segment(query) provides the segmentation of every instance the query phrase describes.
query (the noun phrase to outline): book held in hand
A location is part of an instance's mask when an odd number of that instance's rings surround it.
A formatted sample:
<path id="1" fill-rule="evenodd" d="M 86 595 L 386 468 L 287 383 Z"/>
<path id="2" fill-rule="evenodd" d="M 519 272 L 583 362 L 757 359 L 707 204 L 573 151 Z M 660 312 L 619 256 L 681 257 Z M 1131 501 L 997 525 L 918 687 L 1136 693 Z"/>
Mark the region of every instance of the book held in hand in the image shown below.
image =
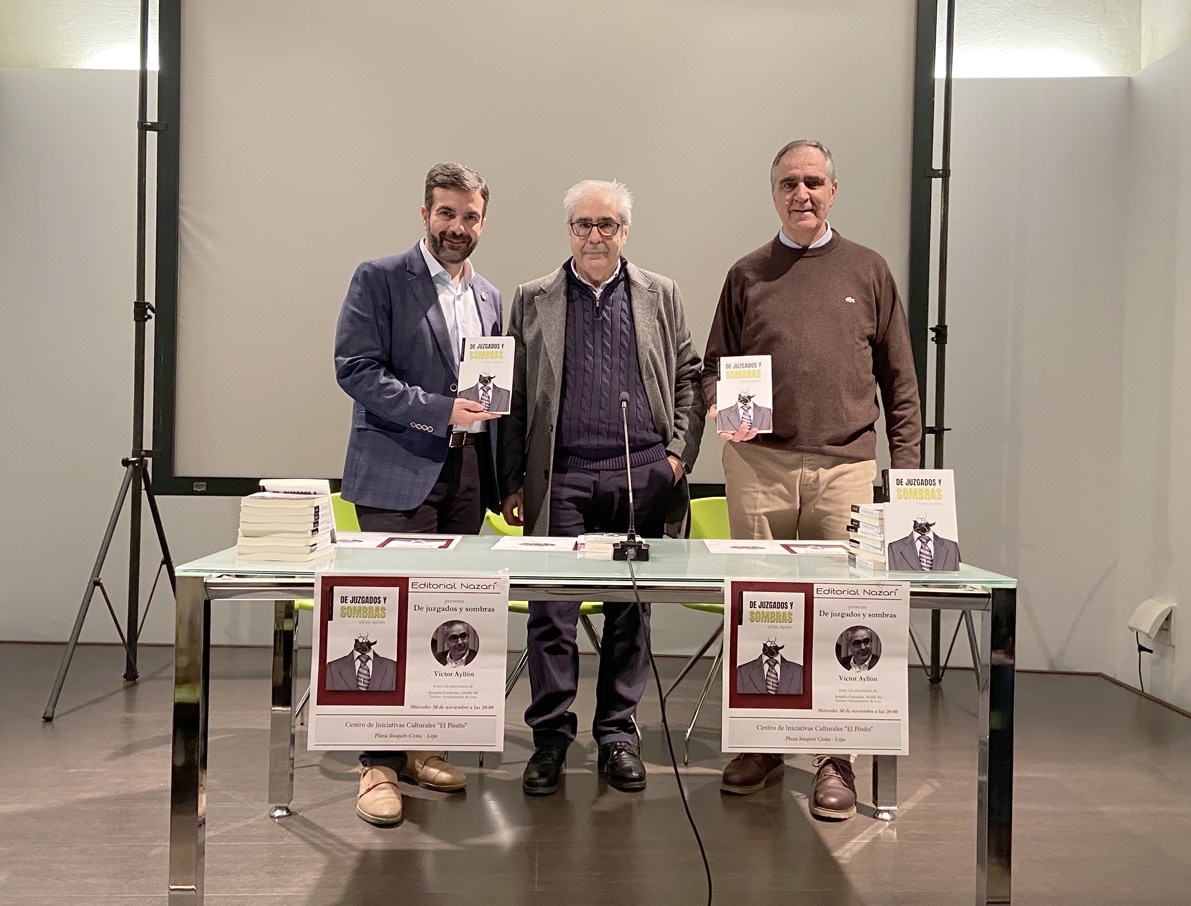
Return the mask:
<path id="1" fill-rule="evenodd" d="M 485 336 L 473 338 L 464 338 L 458 381 L 458 397 L 483 404 L 486 411 L 500 414 L 511 413 L 511 391 L 514 367 L 515 339 L 511 337 Z"/>
<path id="2" fill-rule="evenodd" d="M 733 433 L 742 428 L 755 430 L 759 433 L 771 433 L 773 429 L 773 402 L 771 356 L 767 355 L 727 356 L 719 358 L 719 378 L 716 384 L 716 432 Z"/>

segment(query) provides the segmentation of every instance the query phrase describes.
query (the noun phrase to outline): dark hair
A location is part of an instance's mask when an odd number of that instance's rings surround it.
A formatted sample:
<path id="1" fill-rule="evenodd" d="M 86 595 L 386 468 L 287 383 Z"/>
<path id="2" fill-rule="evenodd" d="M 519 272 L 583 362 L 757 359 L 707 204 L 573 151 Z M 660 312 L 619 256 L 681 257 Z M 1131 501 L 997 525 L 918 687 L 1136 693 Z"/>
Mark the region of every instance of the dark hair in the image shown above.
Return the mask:
<path id="1" fill-rule="evenodd" d="M 434 165 L 427 174 L 425 184 L 425 205 L 428 211 L 432 209 L 434 201 L 434 189 L 454 190 L 466 193 L 479 191 L 483 200 L 483 213 L 486 217 L 486 210 L 489 198 L 489 189 L 487 183 L 475 170 L 457 163 L 446 162 Z"/>

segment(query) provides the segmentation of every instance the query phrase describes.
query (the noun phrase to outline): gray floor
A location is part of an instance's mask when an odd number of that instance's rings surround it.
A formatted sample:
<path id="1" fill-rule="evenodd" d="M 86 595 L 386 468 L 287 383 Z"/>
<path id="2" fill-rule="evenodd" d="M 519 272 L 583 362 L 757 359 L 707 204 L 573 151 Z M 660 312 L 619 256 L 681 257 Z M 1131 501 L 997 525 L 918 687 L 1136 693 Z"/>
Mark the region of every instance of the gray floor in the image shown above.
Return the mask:
<path id="1" fill-rule="evenodd" d="M 207 903 L 219 904 L 520 904 L 700 904 L 707 900 L 702 864 L 669 768 L 656 693 L 651 687 L 640 713 L 650 783 L 644 794 L 622 794 L 596 781 L 590 736 L 571 748 L 565 789 L 555 797 L 529 800 L 520 790 L 520 774 L 530 751 L 529 734 L 519 719 L 529 693 L 524 679 L 509 702 L 505 753 L 488 756 L 482 771 L 472 753 L 451 756 L 470 775 L 467 792 L 451 796 L 405 787 L 406 822 L 398 829 L 373 829 L 354 816 L 355 766 L 350 754 L 299 751 L 293 817 L 276 823 L 265 816 L 270 655 L 265 649 L 218 649 L 213 653 L 207 836 Z M 62 652 L 61 646 L 0 644 L 0 904 L 164 905 L 166 898 L 172 652 L 166 648 L 143 648 L 140 683 L 124 687 L 120 649 L 89 645 L 78 650 L 53 724 L 40 720 Z M 810 760 L 791 756 L 782 780 L 749 799 L 719 793 L 718 694 L 711 700 L 682 776 L 710 861 L 717 904 L 880 904 L 971 904 L 975 840 L 974 684 L 970 673 L 951 671 L 941 687 L 930 688 L 920 672 L 911 673 L 911 756 L 900 765 L 901 817 L 891 826 L 872 820 L 867 802 L 868 767 L 858 770 L 863 814 L 840 824 L 809 818 Z M 1014 904 L 1179 904 L 1191 902 L 1191 721 L 1098 677 L 1019 675 L 1017 685 Z M 677 753 L 699 684 L 692 676 L 670 700 Z M 593 659 L 585 656 L 580 726 L 590 721 Z M 663 680 L 676 674 L 680 661 L 662 659 Z"/>

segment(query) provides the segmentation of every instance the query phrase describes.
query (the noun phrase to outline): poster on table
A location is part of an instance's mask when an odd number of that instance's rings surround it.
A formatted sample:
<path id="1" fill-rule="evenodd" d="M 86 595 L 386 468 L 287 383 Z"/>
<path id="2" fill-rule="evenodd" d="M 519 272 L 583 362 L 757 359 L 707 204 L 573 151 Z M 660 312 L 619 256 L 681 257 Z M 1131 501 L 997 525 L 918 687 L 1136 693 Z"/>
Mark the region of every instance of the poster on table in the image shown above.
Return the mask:
<path id="1" fill-rule="evenodd" d="M 418 534 L 403 535 L 380 532 L 339 532 L 336 543 L 339 549 L 393 549 L 397 548 L 414 549 L 453 550 L 462 539 L 462 535 L 440 535 Z"/>
<path id="2" fill-rule="evenodd" d="M 909 582 L 806 582 L 729 578 L 725 580 L 725 635 L 722 706 L 722 745 L 724 752 L 762 752 L 828 754 L 908 754 L 907 651 L 909 624 Z"/>
<path id="3" fill-rule="evenodd" d="M 364 575 L 324 571 L 317 574 L 308 747 L 312 749 L 372 750 L 407 749 L 501 751 L 503 747 L 504 693 L 507 640 L 508 575 Z"/>

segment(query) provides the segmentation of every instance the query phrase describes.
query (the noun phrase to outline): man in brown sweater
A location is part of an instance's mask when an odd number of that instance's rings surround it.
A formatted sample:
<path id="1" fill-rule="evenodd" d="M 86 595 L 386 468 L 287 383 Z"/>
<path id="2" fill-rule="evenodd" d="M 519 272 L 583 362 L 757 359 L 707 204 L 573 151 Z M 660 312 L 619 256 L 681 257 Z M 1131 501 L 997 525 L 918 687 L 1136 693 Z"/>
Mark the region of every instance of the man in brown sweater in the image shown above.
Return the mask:
<path id="1" fill-rule="evenodd" d="M 919 468 L 921 424 L 917 383 L 907 323 L 892 276 L 882 256 L 841 236 L 826 221 L 838 187 L 831 151 L 815 140 L 791 141 L 777 153 L 771 168 L 772 197 L 783 227 L 773 240 L 739 260 L 728 272 L 708 338 L 702 376 L 703 394 L 712 420 L 720 356 L 772 355 L 773 431 L 760 437 L 753 428 L 720 433 L 731 532 L 735 539 L 845 539 L 852 503 L 870 503 L 876 471 L 876 423 L 883 406 L 892 468 Z M 819 756 L 811 812 L 819 817 L 844 819 L 855 814 L 855 790 L 851 758 Z M 780 754 L 739 754 L 724 770 L 721 787 L 726 792 L 750 795 L 784 768 Z"/>

